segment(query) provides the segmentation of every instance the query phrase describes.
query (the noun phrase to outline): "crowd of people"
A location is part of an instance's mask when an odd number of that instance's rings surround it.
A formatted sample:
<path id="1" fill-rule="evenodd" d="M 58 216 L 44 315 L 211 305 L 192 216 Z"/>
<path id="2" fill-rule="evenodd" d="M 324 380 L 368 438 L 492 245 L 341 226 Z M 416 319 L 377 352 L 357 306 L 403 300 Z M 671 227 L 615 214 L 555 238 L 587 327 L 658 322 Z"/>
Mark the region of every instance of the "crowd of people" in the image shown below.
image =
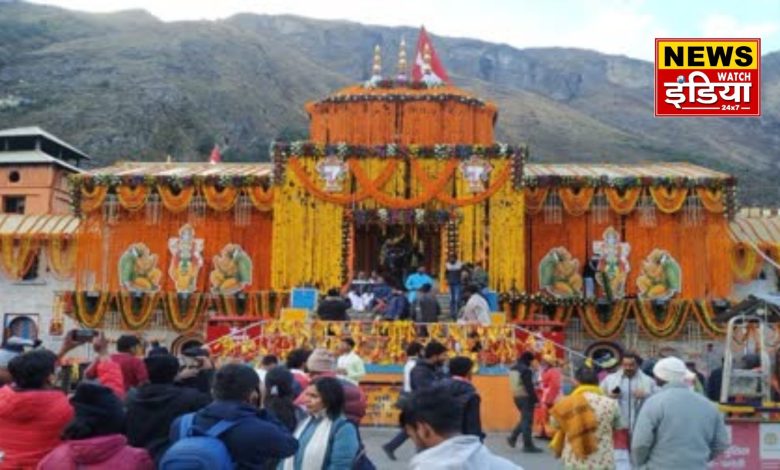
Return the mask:
<path id="1" fill-rule="evenodd" d="M 325 349 L 293 350 L 283 361 L 274 356 L 263 356 L 255 365 L 231 360 L 217 368 L 205 348 L 191 348 L 177 357 L 157 343 L 148 348 L 135 336 L 123 335 L 116 342 L 116 353 L 109 354 L 109 342 L 99 333 L 90 341 L 95 357 L 73 388 L 64 390 L 57 377 L 65 354 L 86 342 L 70 332 L 58 354 L 38 347 L 13 353 L 2 371 L 7 379 L 0 391 L 0 468 L 7 469 L 200 469 L 239 468 L 289 470 L 375 468 L 363 446 L 359 425 L 366 412 L 366 397 L 359 384 L 366 370 L 351 338 L 343 338 L 335 354 Z M 405 369 L 405 391 L 400 400 L 400 435 L 383 449 L 395 461 L 394 451 L 407 439 L 412 439 L 418 451 L 409 468 L 450 468 L 441 456 L 467 463 L 459 468 L 517 469 L 517 465 L 493 455 L 483 443 L 485 437 L 480 420 L 481 397 L 471 381 L 474 361 L 464 356 L 450 357 L 446 346 L 432 340 L 424 346 L 413 341 L 407 349 L 410 361 Z"/>
<path id="2" fill-rule="evenodd" d="M 389 321 L 398 320 L 409 320 L 419 323 L 433 323 L 444 320 L 469 324 L 489 325 L 491 321 L 491 310 L 486 297 L 488 281 L 487 273 L 481 263 L 473 264 L 460 262 L 455 256 L 450 256 L 445 264 L 445 276 L 449 293 L 449 316 L 445 319 L 437 296 L 436 281 L 422 265 L 404 279 L 403 286 L 387 284 L 383 276 L 374 271 L 369 275 L 361 271 L 347 286 L 345 293 L 335 288 L 329 290 L 318 306 L 316 312 L 318 318 L 327 321 L 350 321 L 350 312 L 357 313 L 368 312 L 376 318 Z"/>

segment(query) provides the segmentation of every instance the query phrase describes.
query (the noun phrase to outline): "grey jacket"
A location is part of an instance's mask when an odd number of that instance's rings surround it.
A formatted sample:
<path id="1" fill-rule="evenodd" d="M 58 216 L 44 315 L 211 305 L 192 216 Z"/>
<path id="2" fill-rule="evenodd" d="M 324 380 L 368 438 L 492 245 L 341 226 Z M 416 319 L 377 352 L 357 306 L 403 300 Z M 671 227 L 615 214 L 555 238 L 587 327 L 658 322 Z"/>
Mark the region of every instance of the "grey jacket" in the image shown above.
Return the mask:
<path id="1" fill-rule="evenodd" d="M 701 395 L 690 390 L 686 384 L 665 384 L 661 390 L 646 400 L 639 413 L 632 437 L 631 447 L 634 464 L 641 469 L 707 469 L 707 463 L 729 447 L 729 438 L 723 416 L 715 406 Z"/>

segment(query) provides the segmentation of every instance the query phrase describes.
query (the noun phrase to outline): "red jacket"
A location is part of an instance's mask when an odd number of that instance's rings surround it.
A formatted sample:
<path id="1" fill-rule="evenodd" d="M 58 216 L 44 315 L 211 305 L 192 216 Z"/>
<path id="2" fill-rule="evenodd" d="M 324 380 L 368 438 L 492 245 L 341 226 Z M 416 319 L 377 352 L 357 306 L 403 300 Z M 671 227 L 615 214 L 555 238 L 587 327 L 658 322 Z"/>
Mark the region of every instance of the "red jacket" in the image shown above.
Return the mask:
<path id="1" fill-rule="evenodd" d="M 0 469 L 30 469 L 35 467 L 42 458 L 60 443 L 60 435 L 67 423 L 73 418 L 74 412 L 65 394 L 57 390 L 40 390 L 16 391 L 8 385 L 0 389 L 0 448 L 5 454 Z"/>
<path id="2" fill-rule="evenodd" d="M 84 439 L 67 441 L 61 444 L 44 458 L 36 468 L 39 470 L 154 470 L 154 465 L 146 450 L 128 446 L 126 438 L 121 433 Z"/>

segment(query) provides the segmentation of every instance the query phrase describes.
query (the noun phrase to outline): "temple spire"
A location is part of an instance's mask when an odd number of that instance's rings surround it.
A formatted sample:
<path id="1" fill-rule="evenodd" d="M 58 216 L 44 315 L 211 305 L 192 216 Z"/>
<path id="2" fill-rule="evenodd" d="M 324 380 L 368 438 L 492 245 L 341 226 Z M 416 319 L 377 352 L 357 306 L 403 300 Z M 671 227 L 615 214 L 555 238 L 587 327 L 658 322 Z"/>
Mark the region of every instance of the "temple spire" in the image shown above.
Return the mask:
<path id="1" fill-rule="evenodd" d="M 374 50 L 373 62 L 372 69 L 372 79 L 381 79 L 382 67 L 381 54 L 381 50 L 380 45 L 376 44 Z"/>
<path id="2" fill-rule="evenodd" d="M 405 38 L 406 37 L 402 36 L 399 45 L 397 73 L 398 71 L 397 80 L 402 81 L 407 81 L 407 66 L 406 43 Z"/>

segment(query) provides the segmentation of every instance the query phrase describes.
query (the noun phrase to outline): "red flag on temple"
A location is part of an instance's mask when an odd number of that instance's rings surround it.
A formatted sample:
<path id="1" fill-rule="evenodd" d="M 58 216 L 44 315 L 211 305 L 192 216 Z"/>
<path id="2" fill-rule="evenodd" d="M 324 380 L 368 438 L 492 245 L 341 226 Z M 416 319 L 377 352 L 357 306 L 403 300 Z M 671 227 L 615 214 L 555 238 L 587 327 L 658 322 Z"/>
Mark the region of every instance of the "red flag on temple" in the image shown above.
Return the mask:
<path id="1" fill-rule="evenodd" d="M 449 83 L 449 78 L 445 69 L 440 60 L 424 27 L 421 27 L 416 50 L 414 63 L 412 69 L 412 81 L 418 81 L 422 80 L 424 73 L 426 49 L 430 59 L 430 72 L 436 76 L 445 83 Z"/>
<path id="2" fill-rule="evenodd" d="M 221 163 L 222 159 L 220 151 L 218 145 L 215 145 L 210 155 L 209 159 L 209 163 L 214 164 L 216 164 Z"/>

